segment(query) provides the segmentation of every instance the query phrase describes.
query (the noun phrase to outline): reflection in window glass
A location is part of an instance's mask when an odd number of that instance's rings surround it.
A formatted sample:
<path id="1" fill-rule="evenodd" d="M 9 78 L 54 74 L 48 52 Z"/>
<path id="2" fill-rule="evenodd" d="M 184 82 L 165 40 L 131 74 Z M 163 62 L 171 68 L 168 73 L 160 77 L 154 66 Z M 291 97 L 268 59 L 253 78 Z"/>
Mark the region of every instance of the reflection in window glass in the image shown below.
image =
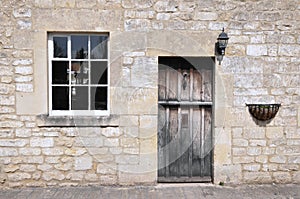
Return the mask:
<path id="1" fill-rule="evenodd" d="M 90 82 L 88 81 L 89 79 L 88 73 L 89 69 L 88 62 L 86 61 L 72 61 L 71 64 L 71 84 L 87 84 Z"/>
<path id="2" fill-rule="evenodd" d="M 92 36 L 90 37 L 91 43 L 91 59 L 106 59 L 107 57 L 107 43 L 108 37 L 106 36 Z"/>
<path id="3" fill-rule="evenodd" d="M 73 36 L 75 35 L 71 36 L 71 58 L 74 59 L 84 59 L 88 58 L 88 36 Z"/>
<path id="4" fill-rule="evenodd" d="M 98 61 L 92 61 L 91 64 L 91 84 L 107 84 L 108 81 L 107 80 L 107 62 L 103 61 L 104 62 Z"/>
<path id="5" fill-rule="evenodd" d="M 72 110 L 88 110 L 88 87 L 86 86 L 82 87 L 76 86 L 77 87 L 72 87 L 71 91 L 72 99 Z"/>
<path id="6" fill-rule="evenodd" d="M 107 87 L 91 87 L 91 110 L 107 110 Z"/>
<path id="7" fill-rule="evenodd" d="M 68 76 L 69 62 L 65 61 L 52 61 L 52 83 L 55 84 L 68 84 Z"/>
<path id="8" fill-rule="evenodd" d="M 58 87 L 54 86 L 53 88 L 52 86 L 52 109 L 55 110 L 69 110 L 69 88 L 67 87 Z"/>
<path id="9" fill-rule="evenodd" d="M 67 58 L 67 39 L 68 41 L 67 37 L 54 37 L 53 40 L 54 51 L 54 55 L 52 55 L 56 58 Z"/>

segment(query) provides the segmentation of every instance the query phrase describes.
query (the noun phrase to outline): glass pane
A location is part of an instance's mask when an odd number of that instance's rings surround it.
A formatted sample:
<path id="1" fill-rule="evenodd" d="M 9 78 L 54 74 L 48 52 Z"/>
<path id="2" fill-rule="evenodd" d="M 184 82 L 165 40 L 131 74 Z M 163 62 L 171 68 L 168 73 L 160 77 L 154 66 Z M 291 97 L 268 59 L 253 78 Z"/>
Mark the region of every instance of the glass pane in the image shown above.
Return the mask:
<path id="1" fill-rule="evenodd" d="M 107 84 L 108 81 L 106 80 L 108 79 L 107 76 L 108 76 L 107 71 L 107 62 L 103 61 L 103 62 L 98 61 L 95 61 L 91 62 L 91 84 Z"/>
<path id="2" fill-rule="evenodd" d="M 52 61 L 52 84 L 68 84 L 68 76 L 69 62 L 67 61 Z"/>
<path id="3" fill-rule="evenodd" d="M 69 110 L 69 88 L 67 87 L 54 87 L 56 86 L 52 87 L 52 109 L 55 110 Z"/>
<path id="4" fill-rule="evenodd" d="M 68 41 L 67 37 L 53 37 L 54 49 L 54 57 L 57 58 L 67 58 L 67 39 Z"/>
<path id="5" fill-rule="evenodd" d="M 88 62 L 86 62 L 72 61 L 71 66 L 71 83 L 74 84 L 87 84 L 89 83 L 88 78 L 88 70 L 89 72 Z"/>
<path id="6" fill-rule="evenodd" d="M 90 37 L 91 43 L 91 59 L 107 59 L 107 45 L 108 37 L 106 36 L 92 36 Z"/>
<path id="7" fill-rule="evenodd" d="M 71 93 L 72 99 L 72 110 L 88 110 L 88 87 L 84 86 L 85 87 L 80 87 L 76 86 L 78 87 L 72 87 Z"/>
<path id="8" fill-rule="evenodd" d="M 91 110 L 107 110 L 107 87 L 91 87 Z"/>
<path id="9" fill-rule="evenodd" d="M 88 36 L 71 36 L 71 58 L 74 59 L 84 59 L 88 58 Z"/>

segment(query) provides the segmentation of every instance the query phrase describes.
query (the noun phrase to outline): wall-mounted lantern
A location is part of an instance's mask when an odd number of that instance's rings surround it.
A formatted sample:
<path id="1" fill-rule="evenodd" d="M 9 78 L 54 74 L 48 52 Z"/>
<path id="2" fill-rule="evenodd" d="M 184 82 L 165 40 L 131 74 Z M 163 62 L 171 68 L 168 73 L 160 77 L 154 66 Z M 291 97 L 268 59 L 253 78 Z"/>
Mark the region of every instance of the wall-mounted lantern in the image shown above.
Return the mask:
<path id="1" fill-rule="evenodd" d="M 222 33 L 220 33 L 217 39 L 216 47 L 217 59 L 219 62 L 220 65 L 222 60 L 223 60 L 223 56 L 225 55 L 225 50 L 227 46 L 229 38 L 227 34 L 227 33 L 224 32 L 224 28 L 223 27 Z"/>

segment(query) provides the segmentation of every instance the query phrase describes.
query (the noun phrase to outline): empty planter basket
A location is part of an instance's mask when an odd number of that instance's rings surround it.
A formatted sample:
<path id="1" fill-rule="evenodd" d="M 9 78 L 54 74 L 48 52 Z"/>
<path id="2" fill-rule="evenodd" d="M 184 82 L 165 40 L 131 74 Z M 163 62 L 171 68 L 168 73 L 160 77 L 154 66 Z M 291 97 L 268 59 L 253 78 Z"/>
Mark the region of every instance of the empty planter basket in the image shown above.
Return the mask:
<path id="1" fill-rule="evenodd" d="M 246 104 L 247 107 L 248 105 L 248 109 L 251 115 L 256 119 L 260 121 L 267 121 L 273 119 L 277 113 L 281 104 Z"/>

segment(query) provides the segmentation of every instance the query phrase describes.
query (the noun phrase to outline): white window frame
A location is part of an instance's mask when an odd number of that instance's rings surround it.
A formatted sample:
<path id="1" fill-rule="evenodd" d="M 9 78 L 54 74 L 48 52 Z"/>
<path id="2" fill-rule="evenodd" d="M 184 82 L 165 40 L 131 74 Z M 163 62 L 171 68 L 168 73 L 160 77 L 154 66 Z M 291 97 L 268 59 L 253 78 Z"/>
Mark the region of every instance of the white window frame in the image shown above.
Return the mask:
<path id="1" fill-rule="evenodd" d="M 48 36 L 48 103 L 48 108 L 49 116 L 108 116 L 110 113 L 110 74 L 110 53 L 109 49 L 110 41 L 109 43 L 110 37 L 108 33 L 49 33 Z M 79 61 L 71 58 L 71 36 L 75 36 L 73 35 L 89 36 L 88 45 L 88 58 L 89 66 L 91 61 L 107 61 L 107 84 L 100 85 L 107 88 L 107 110 L 52 110 L 52 85 L 53 87 L 52 80 L 52 61 L 68 61 L 71 67 L 71 61 Z M 91 54 L 90 43 L 90 36 L 108 36 L 107 49 L 107 59 L 90 59 Z M 54 52 L 54 45 L 53 38 L 56 37 L 68 37 L 67 46 L 67 58 L 53 58 Z M 91 103 L 90 99 L 91 95 L 90 90 L 89 88 L 88 97 L 89 109 Z M 69 101 L 71 101 L 71 91 L 69 91 Z M 71 81 L 69 81 L 68 87 L 71 88 Z M 90 80 L 88 86 L 90 89 L 91 85 Z M 91 78 L 89 69 L 89 80 Z M 69 80 L 71 75 L 69 72 Z"/>

